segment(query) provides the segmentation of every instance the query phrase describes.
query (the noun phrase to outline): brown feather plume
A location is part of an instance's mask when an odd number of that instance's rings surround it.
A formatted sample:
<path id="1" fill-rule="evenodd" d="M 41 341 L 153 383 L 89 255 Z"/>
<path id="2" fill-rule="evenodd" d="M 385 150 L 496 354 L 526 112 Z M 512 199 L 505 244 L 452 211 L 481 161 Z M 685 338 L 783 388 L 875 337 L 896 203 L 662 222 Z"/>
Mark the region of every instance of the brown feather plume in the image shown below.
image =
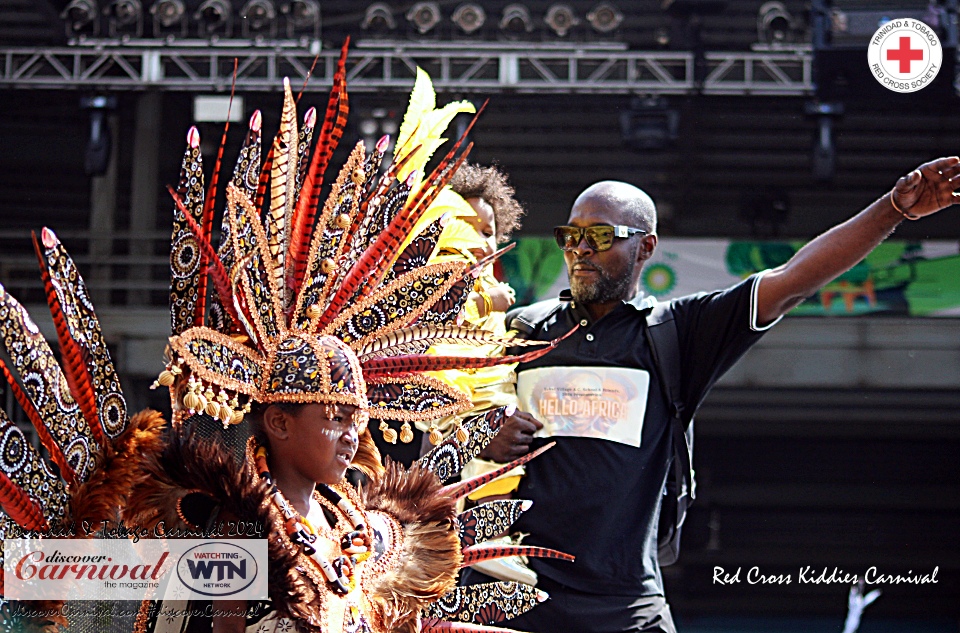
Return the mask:
<path id="1" fill-rule="evenodd" d="M 305 584 L 297 570 L 298 552 L 280 532 L 283 524 L 270 499 L 268 484 L 257 479 L 252 463 L 241 462 L 215 442 L 188 433 L 172 433 L 162 450 L 146 454 L 142 462 L 145 477 L 141 478 L 123 512 L 123 519 L 131 524 L 153 529 L 161 520 L 167 529 L 174 527 L 188 528 L 176 514 L 177 502 L 189 493 L 203 494 L 218 502 L 220 516 L 231 517 L 265 526 L 270 564 L 268 568 L 269 595 L 273 606 L 280 616 L 292 619 L 301 633 L 320 633 L 319 620 L 311 603 L 315 597 L 313 589 Z"/>
<path id="2" fill-rule="evenodd" d="M 417 615 L 426 603 L 437 599 L 455 586 L 458 567 L 461 561 L 458 534 L 455 524 L 455 499 L 444 493 L 440 482 L 433 473 L 416 465 L 407 470 L 395 463 L 389 462 L 382 477 L 373 484 L 367 496 L 367 508 L 391 514 L 400 522 L 404 534 L 403 543 L 396 563 L 390 570 L 373 580 L 370 593 L 371 602 L 382 617 L 386 629 L 405 633 L 418 631 Z"/>
<path id="3" fill-rule="evenodd" d="M 90 478 L 78 486 L 71 499 L 71 515 L 75 525 L 82 525 L 84 521 L 95 530 L 100 528 L 103 522 L 116 519 L 117 507 L 123 507 L 131 490 L 144 475 L 139 468 L 142 452 L 153 452 L 159 450 L 163 442 L 162 437 L 165 421 L 159 411 L 145 410 L 134 415 L 121 435 L 104 449 Z"/>
<path id="4" fill-rule="evenodd" d="M 375 479 L 381 476 L 384 472 L 383 464 L 380 452 L 373 439 L 369 427 L 359 434 L 358 447 L 352 462 L 352 466 L 358 469 L 369 478 Z"/>

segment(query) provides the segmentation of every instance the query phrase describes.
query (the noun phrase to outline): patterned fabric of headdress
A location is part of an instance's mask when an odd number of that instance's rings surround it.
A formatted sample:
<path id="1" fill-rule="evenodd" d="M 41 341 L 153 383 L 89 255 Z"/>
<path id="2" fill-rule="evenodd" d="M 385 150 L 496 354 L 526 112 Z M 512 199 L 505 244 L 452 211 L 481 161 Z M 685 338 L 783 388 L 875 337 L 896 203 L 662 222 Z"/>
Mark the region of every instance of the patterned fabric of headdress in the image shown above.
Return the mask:
<path id="1" fill-rule="evenodd" d="M 547 352 L 543 347 L 522 357 L 448 356 L 424 353 L 434 343 L 461 342 L 467 345 L 524 345 L 507 335 L 459 325 L 460 312 L 482 264 L 463 260 L 430 262 L 450 215 L 445 184 L 471 148 L 459 153 L 462 137 L 427 175 L 424 166 L 445 140 L 442 133 L 456 114 L 475 111 L 469 102 L 455 102 L 438 109 L 429 77 L 420 70 L 391 164 L 379 173 L 390 138 L 384 137 L 368 152 L 362 142 L 354 147 L 321 205 L 320 194 L 330 157 L 344 129 L 348 104 L 342 58 L 312 156 L 309 149 L 317 114 L 312 108 L 298 131 L 295 98 L 286 80 L 279 132 L 256 178 L 260 148 L 261 114 L 255 112 L 228 190 L 219 245 L 210 243 L 214 193 L 204 191 L 198 153 L 199 137 L 195 127 L 190 130 L 178 188 L 174 192 L 177 219 L 174 224 L 171 286 L 172 360 L 157 382 L 171 388 L 178 420 L 202 411 L 228 425 L 240 421 L 252 402 L 336 402 L 358 406 L 383 423 L 393 420 L 407 424 L 451 415 L 469 408 L 469 393 L 427 374 L 451 368 L 481 368 L 511 363 Z M 319 351 L 312 341 L 331 336 L 343 345 Z M 339 366 L 353 368 L 356 380 L 341 385 Z"/>

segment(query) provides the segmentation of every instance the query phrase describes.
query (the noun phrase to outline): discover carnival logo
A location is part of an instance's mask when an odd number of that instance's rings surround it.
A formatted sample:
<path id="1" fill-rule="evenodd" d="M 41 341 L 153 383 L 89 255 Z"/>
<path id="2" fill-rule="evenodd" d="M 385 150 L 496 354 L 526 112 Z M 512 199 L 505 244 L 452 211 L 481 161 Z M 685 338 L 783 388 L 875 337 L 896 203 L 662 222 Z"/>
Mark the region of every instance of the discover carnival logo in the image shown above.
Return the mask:
<path id="1" fill-rule="evenodd" d="M 917 91 L 931 84 L 936 77 L 942 65 L 943 51 L 940 41 L 934 29 L 923 22 L 912 18 L 899 18 L 888 21 L 879 28 L 870 41 L 868 48 L 868 63 L 875 78 L 885 87 L 894 92 L 909 93 Z"/>
<path id="2" fill-rule="evenodd" d="M 97 539 L 3 539 L 3 598 L 10 600 L 141 600 L 149 596 L 180 600 L 220 598 L 262 600 L 267 598 L 267 539 L 143 539 L 138 542 L 128 539 Z"/>

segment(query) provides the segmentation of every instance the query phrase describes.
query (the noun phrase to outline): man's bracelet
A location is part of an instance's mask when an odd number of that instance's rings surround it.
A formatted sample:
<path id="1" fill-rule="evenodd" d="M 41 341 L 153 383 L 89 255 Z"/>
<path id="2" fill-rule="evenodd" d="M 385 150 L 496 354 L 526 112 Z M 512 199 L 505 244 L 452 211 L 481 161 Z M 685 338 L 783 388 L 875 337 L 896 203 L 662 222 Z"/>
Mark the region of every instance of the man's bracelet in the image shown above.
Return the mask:
<path id="1" fill-rule="evenodd" d="M 905 218 L 909 220 L 917 220 L 921 217 L 904 211 L 898 207 L 895 200 L 896 189 L 895 187 L 891 189 L 890 196 L 890 201 L 893 208 L 900 214 Z"/>

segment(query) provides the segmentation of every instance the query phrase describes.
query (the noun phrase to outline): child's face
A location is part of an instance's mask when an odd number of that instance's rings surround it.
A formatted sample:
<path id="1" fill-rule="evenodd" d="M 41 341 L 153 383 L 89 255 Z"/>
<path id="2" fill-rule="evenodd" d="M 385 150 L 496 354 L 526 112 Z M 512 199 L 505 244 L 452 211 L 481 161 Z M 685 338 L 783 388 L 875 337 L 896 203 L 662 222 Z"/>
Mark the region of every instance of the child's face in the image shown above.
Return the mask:
<path id="1" fill-rule="evenodd" d="M 294 467 L 305 476 L 318 483 L 335 484 L 343 478 L 356 452 L 358 444 L 358 434 L 354 422 L 355 406 L 313 403 L 298 408 L 295 413 L 287 413 L 287 439 L 280 454 L 271 451 L 277 459 L 288 459 Z"/>
<path id="2" fill-rule="evenodd" d="M 464 221 L 474 227 L 478 234 L 487 241 L 487 246 L 481 250 L 476 248 L 473 253 L 478 259 L 493 254 L 496 250 L 497 246 L 496 239 L 496 224 L 494 211 L 491 205 L 481 198 L 477 197 L 465 199 L 474 210 L 476 215 L 472 217 L 467 217 L 463 218 Z"/>

